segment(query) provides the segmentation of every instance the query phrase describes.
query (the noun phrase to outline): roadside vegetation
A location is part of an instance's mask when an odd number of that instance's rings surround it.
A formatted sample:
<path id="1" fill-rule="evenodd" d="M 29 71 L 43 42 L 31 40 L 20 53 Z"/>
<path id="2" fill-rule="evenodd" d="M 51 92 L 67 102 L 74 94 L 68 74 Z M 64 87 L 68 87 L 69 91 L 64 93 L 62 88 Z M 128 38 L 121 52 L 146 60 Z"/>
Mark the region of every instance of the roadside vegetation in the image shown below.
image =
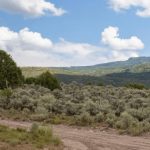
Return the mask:
<path id="1" fill-rule="evenodd" d="M 15 129 L 4 126 L 0 126 L 0 143 L 3 143 L 1 144 L 0 145 L 0 149 L 3 150 L 14 150 L 18 149 L 23 150 L 27 149 L 34 150 L 46 148 L 49 150 L 55 150 L 59 148 L 59 150 L 61 149 L 62 145 L 60 139 L 54 136 L 52 131 L 50 128 L 46 127 L 38 127 L 38 125 L 34 124 L 33 124 L 31 129 L 29 130 L 31 131 L 27 131 L 24 129 L 19 128 Z"/>

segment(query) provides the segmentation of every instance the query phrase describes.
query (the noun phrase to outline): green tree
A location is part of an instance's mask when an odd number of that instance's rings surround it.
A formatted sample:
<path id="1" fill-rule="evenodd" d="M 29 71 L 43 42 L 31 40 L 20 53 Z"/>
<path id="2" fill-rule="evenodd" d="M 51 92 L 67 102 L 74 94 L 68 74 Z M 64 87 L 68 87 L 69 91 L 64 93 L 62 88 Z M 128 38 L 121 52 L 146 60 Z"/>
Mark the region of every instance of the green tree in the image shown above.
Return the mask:
<path id="1" fill-rule="evenodd" d="M 39 77 L 38 75 L 37 81 L 37 85 L 38 84 L 44 87 L 48 88 L 52 90 L 59 88 L 60 88 L 60 85 L 58 81 L 51 73 L 47 71 L 47 72 L 42 73 Z"/>
<path id="2" fill-rule="evenodd" d="M 10 87 L 14 87 L 21 84 L 23 82 L 23 78 L 22 73 L 20 69 L 21 68 L 18 68 L 16 64 L 13 60 L 10 55 L 8 55 L 5 51 L 1 50 L 0 51 L 0 89 L 4 89 Z"/>

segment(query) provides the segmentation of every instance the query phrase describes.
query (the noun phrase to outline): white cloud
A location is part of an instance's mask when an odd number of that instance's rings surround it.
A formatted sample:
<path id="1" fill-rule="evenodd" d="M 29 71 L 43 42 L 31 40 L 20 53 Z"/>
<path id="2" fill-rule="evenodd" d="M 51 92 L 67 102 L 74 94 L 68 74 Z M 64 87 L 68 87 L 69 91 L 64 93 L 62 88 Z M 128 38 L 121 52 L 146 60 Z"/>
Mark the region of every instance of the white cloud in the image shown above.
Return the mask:
<path id="1" fill-rule="evenodd" d="M 111 26 L 107 28 L 102 32 L 102 42 L 106 45 L 108 45 L 111 49 L 116 50 L 135 50 L 142 49 L 144 48 L 144 44 L 143 43 L 138 37 L 134 36 L 133 36 L 128 39 L 123 39 L 119 37 L 119 28 L 117 27 L 113 27 Z"/>
<path id="2" fill-rule="evenodd" d="M 125 60 L 131 57 L 138 57 L 139 55 L 137 51 L 122 51 L 124 52 L 116 51 L 112 51 L 112 58 L 116 61 Z"/>
<path id="3" fill-rule="evenodd" d="M 55 16 L 59 16 L 63 15 L 66 11 L 61 8 L 57 8 L 53 3 L 49 2 L 48 2 L 45 0 L 0 0 L 0 9 L 6 11 L 14 13 L 21 14 L 24 16 L 31 17 L 37 17 L 42 16 L 49 12 L 50 13 Z"/>
<path id="4" fill-rule="evenodd" d="M 138 56 L 138 51 L 134 49 L 127 49 L 126 51 L 122 45 L 123 49 L 114 49 L 114 47 L 118 47 L 111 44 L 111 48 L 106 46 L 107 47 L 104 47 L 93 45 L 86 43 L 80 43 L 70 42 L 63 39 L 62 39 L 55 43 L 50 39 L 46 38 L 43 37 L 40 33 L 31 31 L 27 28 L 22 29 L 18 32 L 15 32 L 6 27 L 0 27 L 0 49 L 6 50 L 9 54 L 10 53 L 17 63 L 18 65 L 23 66 L 73 66 L 86 65 L 90 65 L 108 62 L 118 60 L 124 60 L 129 58 L 130 57 L 134 57 Z M 107 38 L 110 39 L 114 38 L 112 34 L 108 35 L 107 33 Z M 107 44 L 108 46 L 108 41 Z"/>
<path id="5" fill-rule="evenodd" d="M 89 55 L 95 51 L 99 51 L 102 49 L 101 48 L 84 43 L 75 43 L 66 41 L 62 39 L 59 42 L 55 43 L 52 42 L 51 39 L 45 38 L 39 33 L 30 31 L 27 27 L 23 29 L 18 32 L 11 31 L 9 28 L 5 27 L 0 27 L 0 49 L 3 49 L 10 53 L 20 66 L 30 66 L 28 65 L 34 66 L 61 66 L 80 65 L 84 65 L 93 63 L 94 65 L 94 60 L 88 60 L 88 58 L 92 56 Z"/>
<path id="6" fill-rule="evenodd" d="M 0 41 L 0 45 L 2 49 L 5 49 L 9 51 L 14 50 L 20 48 L 20 50 L 26 51 L 27 50 L 35 50 L 35 51 L 39 50 L 48 49 L 52 47 L 52 41 L 50 39 L 44 38 L 42 37 L 40 33 L 28 31 L 30 30 L 27 28 L 25 28 L 19 31 L 18 33 L 10 30 L 9 28 L 5 27 L 0 27 L 0 35 L 1 33 Z"/>
<path id="7" fill-rule="evenodd" d="M 89 54 L 94 50 L 92 49 L 96 49 L 98 47 L 95 47 L 89 44 L 85 43 L 75 43 L 67 41 L 66 41 L 63 39 L 61 39 L 60 42 L 55 44 L 53 48 L 54 50 L 60 53 L 64 53 L 70 55 L 76 55 L 85 56 Z"/>
<path id="8" fill-rule="evenodd" d="M 125 10 L 130 9 L 132 7 L 136 7 L 138 9 L 136 13 L 138 16 L 145 17 L 150 17 L 150 0 L 109 0 L 109 3 L 112 8 L 116 11 Z"/>

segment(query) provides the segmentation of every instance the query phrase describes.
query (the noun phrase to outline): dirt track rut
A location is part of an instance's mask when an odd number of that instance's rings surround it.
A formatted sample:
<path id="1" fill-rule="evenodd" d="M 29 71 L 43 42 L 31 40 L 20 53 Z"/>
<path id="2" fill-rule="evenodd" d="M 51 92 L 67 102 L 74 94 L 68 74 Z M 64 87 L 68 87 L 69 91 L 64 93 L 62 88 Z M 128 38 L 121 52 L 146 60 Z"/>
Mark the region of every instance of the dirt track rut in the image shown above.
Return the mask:
<path id="1" fill-rule="evenodd" d="M 114 132 L 110 131 L 101 131 L 97 129 L 93 130 L 92 129 L 82 128 L 78 129 L 78 128 L 61 125 L 56 125 L 58 126 L 53 126 L 54 133 L 62 138 L 63 141 L 65 146 L 65 150 L 150 150 L 150 135 L 138 137 L 133 137 L 126 135 L 119 135 Z M 17 127 L 30 128 L 32 123 L 24 122 L 20 122 L 5 120 L 0 120 L 0 124 L 9 126 L 14 128 Z"/>

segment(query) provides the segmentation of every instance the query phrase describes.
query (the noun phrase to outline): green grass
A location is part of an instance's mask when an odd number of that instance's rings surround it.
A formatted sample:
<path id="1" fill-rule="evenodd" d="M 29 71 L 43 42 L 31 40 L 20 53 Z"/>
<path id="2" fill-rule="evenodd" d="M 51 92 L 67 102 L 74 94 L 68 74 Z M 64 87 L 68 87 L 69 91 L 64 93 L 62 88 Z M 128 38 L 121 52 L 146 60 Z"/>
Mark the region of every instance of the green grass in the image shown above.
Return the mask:
<path id="1" fill-rule="evenodd" d="M 45 126 L 39 127 L 38 126 L 34 124 L 29 132 L 28 132 L 24 129 L 19 129 L 21 128 L 16 129 L 8 128 L 10 127 L 2 126 L 0 124 L 0 142 L 3 142 L 8 144 L 14 146 L 21 144 L 28 144 L 34 146 L 32 147 L 40 148 L 49 147 L 51 145 L 58 147 L 57 146 L 61 145 L 61 140 L 57 137 L 54 136 L 52 131 L 51 128 Z"/>

